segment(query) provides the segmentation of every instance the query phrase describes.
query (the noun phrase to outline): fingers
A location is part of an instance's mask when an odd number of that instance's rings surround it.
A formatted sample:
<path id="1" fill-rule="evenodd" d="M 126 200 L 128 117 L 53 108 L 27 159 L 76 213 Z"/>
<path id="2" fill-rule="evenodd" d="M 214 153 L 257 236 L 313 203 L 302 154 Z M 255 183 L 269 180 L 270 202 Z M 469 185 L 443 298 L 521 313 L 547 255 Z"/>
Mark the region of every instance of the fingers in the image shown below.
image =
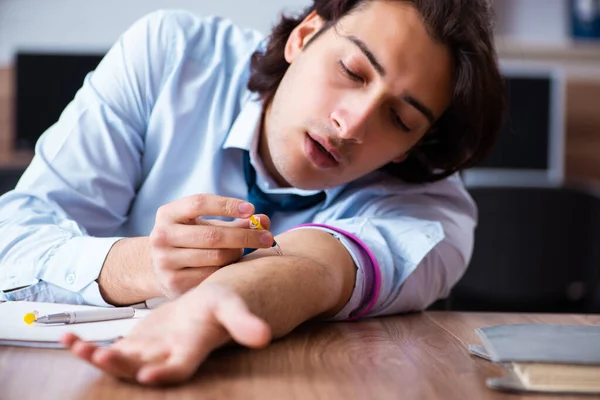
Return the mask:
<path id="1" fill-rule="evenodd" d="M 206 351 L 204 355 L 197 358 L 192 358 L 183 353 L 174 354 L 166 360 L 149 363 L 141 367 L 135 378 L 141 383 L 150 384 L 170 384 L 184 381 L 190 378 L 196 371 L 201 362 L 207 357 L 210 351 Z"/>
<path id="2" fill-rule="evenodd" d="M 70 349 L 71 345 L 79 338 L 74 334 L 69 332 L 64 334 L 59 338 L 59 342 L 65 346 L 66 348 Z"/>
<path id="3" fill-rule="evenodd" d="M 169 203 L 159 208 L 157 215 L 157 220 L 165 220 L 183 223 L 193 220 L 199 216 L 222 216 L 236 218 L 248 218 L 254 211 L 254 206 L 246 201 L 238 199 L 219 196 L 211 194 L 199 194 L 186 197 Z"/>
<path id="4" fill-rule="evenodd" d="M 271 229 L 270 228 L 270 223 L 271 225 L 270 219 L 267 215 L 261 214 L 257 214 L 259 215 L 256 215 L 259 219 L 262 226 L 267 230 Z M 249 218 L 247 221 L 248 225 L 250 223 Z"/>
<path id="5" fill-rule="evenodd" d="M 60 338 L 60 342 L 75 355 L 80 358 L 90 363 L 94 352 L 98 348 L 96 345 L 82 341 L 81 339 L 72 333 L 67 333 Z"/>
<path id="6" fill-rule="evenodd" d="M 209 348 L 201 358 L 193 358 L 189 356 L 186 348 L 181 348 L 180 353 L 172 356 L 164 349 L 152 349 L 147 346 L 142 349 L 128 348 L 129 344 L 122 346 L 116 344 L 109 348 L 102 348 L 90 343 L 84 342 L 75 335 L 68 333 L 63 336 L 60 341 L 75 355 L 100 369 L 104 372 L 120 379 L 133 380 L 137 379 L 140 383 L 153 384 L 181 382 L 191 377 L 203 360 L 209 355 Z"/>
<path id="7" fill-rule="evenodd" d="M 193 324 L 193 331 L 179 332 L 180 336 L 171 342 L 168 357 L 161 359 L 156 358 L 144 364 L 138 372 L 136 378 L 140 383 L 151 384 L 168 384 L 181 382 L 190 378 L 197 370 L 199 366 L 209 355 L 212 351 L 230 340 L 229 336 L 223 327 L 214 319 L 208 318 L 200 325 Z M 219 293 L 212 291 L 213 301 L 219 302 Z M 194 301 L 193 305 L 195 310 L 198 305 Z"/>
<path id="8" fill-rule="evenodd" d="M 198 267 L 219 267 L 236 262 L 242 257 L 243 249 L 206 249 L 172 248 L 157 254 L 155 260 L 156 266 L 167 266 L 171 265 L 175 266 Z"/>
<path id="9" fill-rule="evenodd" d="M 139 336 L 133 337 L 127 337 L 120 340 L 111 346 L 111 349 L 122 353 L 122 355 L 136 358 L 145 363 L 154 362 L 159 362 L 165 360 L 169 357 L 170 352 L 164 341 L 151 337 L 144 338 Z"/>
<path id="10" fill-rule="evenodd" d="M 171 247 L 205 249 L 229 249 L 252 248 L 267 248 L 271 246 L 273 242 L 273 235 L 268 231 L 261 231 L 250 229 L 243 229 L 221 226 L 204 226 L 177 224 L 162 228 L 155 228 L 150 236 L 151 244 L 157 247 Z"/>
<path id="11" fill-rule="evenodd" d="M 130 380 L 135 379 L 137 373 L 143 364 L 143 361 L 139 359 L 133 354 L 124 354 L 111 348 L 98 348 L 94 353 L 92 357 L 91 363 L 105 372 L 118 378 Z"/>
<path id="12" fill-rule="evenodd" d="M 119 351 L 108 348 L 101 348 L 94 344 L 83 341 L 75 335 L 71 333 L 66 333 L 60 340 L 73 354 L 87 362 L 88 362 L 107 373 L 119 378 L 127 379 L 131 379 L 135 378 L 137 372 L 142 364 L 140 360 L 135 359 L 135 357 L 123 355 Z"/>
<path id="13" fill-rule="evenodd" d="M 264 347 L 271 341 L 271 333 L 270 328 L 265 321 L 250 312 L 242 299 L 236 296 L 231 296 L 216 305 L 215 312 L 215 316 L 236 342 L 249 347 Z"/>
<path id="14" fill-rule="evenodd" d="M 217 226 L 223 226 L 237 228 L 250 229 L 250 220 L 247 218 L 243 218 L 241 219 L 237 219 L 233 221 L 210 220 L 210 224 Z M 270 230 L 270 219 L 267 215 L 263 214 L 256 214 L 255 217 L 259 219 L 261 224 L 266 230 Z M 207 222 L 206 219 L 202 221 Z"/>
<path id="15" fill-rule="evenodd" d="M 215 326 L 205 326 L 202 334 L 198 334 L 192 338 L 188 336 L 187 339 L 193 339 L 187 345 L 173 347 L 168 358 L 164 360 L 148 363 L 142 366 L 137 374 L 136 378 L 140 383 L 149 384 L 164 384 L 181 382 L 190 378 L 195 372 L 200 364 L 207 358 L 211 351 L 224 343 L 222 331 L 223 328 L 228 331 L 228 335 L 241 344 L 251 347 L 262 347 L 268 344 L 271 338 L 270 329 L 266 322 L 251 313 L 241 298 L 234 294 L 224 291 L 218 287 L 207 285 L 203 288 L 212 288 L 211 295 L 219 299 L 215 303 L 213 313 Z"/>

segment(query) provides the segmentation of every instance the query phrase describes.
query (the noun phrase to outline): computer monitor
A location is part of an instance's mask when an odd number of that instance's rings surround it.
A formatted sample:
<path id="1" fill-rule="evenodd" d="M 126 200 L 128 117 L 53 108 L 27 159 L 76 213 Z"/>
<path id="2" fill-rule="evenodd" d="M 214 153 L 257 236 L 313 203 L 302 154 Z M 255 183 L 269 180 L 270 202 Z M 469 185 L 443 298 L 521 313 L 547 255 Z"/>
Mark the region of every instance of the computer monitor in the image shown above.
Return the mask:
<path id="1" fill-rule="evenodd" d="M 85 76 L 96 68 L 104 54 L 71 54 L 28 52 L 19 52 L 16 57 L 15 103 L 16 107 L 15 121 L 16 135 L 15 145 L 17 149 L 33 149 L 36 142 L 42 133 L 55 123 L 66 106 L 74 97 L 78 89 L 82 86 Z"/>
<path id="2" fill-rule="evenodd" d="M 506 83 L 507 107 L 507 119 L 502 129 L 498 141 L 490 155 L 479 165 L 462 173 L 466 186 L 553 186 L 562 184 L 564 173 L 565 98 L 565 75 L 556 67 L 536 66 L 502 63 L 501 71 Z"/>

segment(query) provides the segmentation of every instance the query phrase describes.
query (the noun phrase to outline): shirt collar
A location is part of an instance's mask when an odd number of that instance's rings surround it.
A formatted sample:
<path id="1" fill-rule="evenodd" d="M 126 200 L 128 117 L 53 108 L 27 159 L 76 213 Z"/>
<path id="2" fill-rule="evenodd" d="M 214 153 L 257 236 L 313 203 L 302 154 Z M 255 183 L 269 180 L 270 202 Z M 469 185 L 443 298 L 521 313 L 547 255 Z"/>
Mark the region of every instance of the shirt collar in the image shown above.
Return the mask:
<path id="1" fill-rule="evenodd" d="M 252 94 L 247 97 L 222 146 L 222 149 L 236 148 L 250 152 L 250 160 L 257 173 L 257 184 L 263 192 L 270 194 L 296 194 L 306 196 L 318 193 L 320 191 L 312 190 L 306 190 L 295 188 L 281 188 L 268 176 L 258 155 L 258 141 L 262 115 L 262 102 L 256 94 Z M 338 187 L 325 190 L 326 198 L 324 206 L 328 206 L 341 191 L 343 186 Z"/>
<path id="2" fill-rule="evenodd" d="M 223 149 L 234 148 L 250 151 L 260 128 L 261 117 L 262 113 L 262 103 L 256 95 L 252 94 L 243 101 L 241 110 L 229 131 L 225 141 L 222 146 Z"/>

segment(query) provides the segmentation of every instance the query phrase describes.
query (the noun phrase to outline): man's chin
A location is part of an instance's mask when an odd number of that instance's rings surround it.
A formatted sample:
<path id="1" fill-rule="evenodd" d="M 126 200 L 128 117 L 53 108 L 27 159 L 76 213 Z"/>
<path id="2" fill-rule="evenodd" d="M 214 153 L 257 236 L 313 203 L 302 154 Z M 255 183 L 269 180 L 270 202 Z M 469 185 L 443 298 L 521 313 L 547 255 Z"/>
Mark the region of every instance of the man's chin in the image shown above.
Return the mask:
<path id="1" fill-rule="evenodd" d="M 282 174 L 282 176 L 285 180 L 288 187 L 291 187 L 304 190 L 318 190 L 322 189 L 320 183 L 320 182 L 315 181 L 315 179 L 305 175 L 301 173 L 297 173 L 286 174 Z"/>
<path id="2" fill-rule="evenodd" d="M 280 176 L 284 179 L 288 186 L 303 190 L 325 190 L 339 185 L 340 184 L 329 182 L 327 178 L 332 178 L 325 172 L 314 169 L 310 164 L 294 165 L 287 164 L 285 165 L 280 165 L 278 169 Z"/>
<path id="3" fill-rule="evenodd" d="M 323 190 L 332 188 L 339 185 L 333 184 L 328 184 L 328 182 L 324 181 L 322 177 L 314 178 L 316 177 L 302 176 L 292 176 L 287 180 L 292 187 L 303 190 Z"/>

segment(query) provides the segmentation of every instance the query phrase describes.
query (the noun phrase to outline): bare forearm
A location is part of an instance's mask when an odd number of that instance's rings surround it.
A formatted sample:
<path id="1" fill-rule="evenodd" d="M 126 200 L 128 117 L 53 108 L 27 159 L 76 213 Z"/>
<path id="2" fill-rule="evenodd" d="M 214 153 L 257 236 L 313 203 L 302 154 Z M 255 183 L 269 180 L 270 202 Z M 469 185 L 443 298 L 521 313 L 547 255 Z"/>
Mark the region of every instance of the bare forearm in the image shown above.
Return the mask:
<path id="1" fill-rule="evenodd" d="M 122 305 L 138 303 L 161 295 L 153 274 L 148 237 L 125 238 L 115 243 L 109 252 L 105 261 L 98 279 L 101 293 L 105 301 L 114 305 Z"/>
<path id="2" fill-rule="evenodd" d="M 337 246 L 337 258 L 346 261 L 339 263 L 327 262 L 326 256 L 320 263 L 291 250 L 298 239 L 298 234 L 294 237 L 282 238 L 278 237 L 278 241 L 287 255 L 281 256 L 265 256 L 273 253 L 266 250 L 260 250 L 239 262 L 221 269 L 209 277 L 206 281 L 225 285 L 231 288 L 245 300 L 251 312 L 264 319 L 271 327 L 274 338 L 285 335 L 301 323 L 317 316 L 333 316 L 345 305 L 353 290 L 356 270 L 350 257 L 342 245 L 335 240 L 324 244 Z"/>
<path id="3" fill-rule="evenodd" d="M 103 349 L 82 341 L 72 334 L 62 337 L 62 343 L 80 357 L 113 375 L 146 383 L 164 383 L 181 381 L 190 378 L 210 352 L 232 340 L 243 345 L 256 348 L 266 346 L 272 337 L 282 337 L 303 322 L 313 317 L 335 315 L 347 301 L 353 289 L 356 267 L 344 246 L 329 234 L 321 231 L 305 232 L 301 229 L 281 235 L 277 239 L 285 256 L 276 256 L 269 250 L 259 250 L 236 263 L 223 267 L 177 299 L 158 308 L 145 318 L 124 338 L 111 348 Z M 156 366 L 168 368 L 157 374 Z"/>

